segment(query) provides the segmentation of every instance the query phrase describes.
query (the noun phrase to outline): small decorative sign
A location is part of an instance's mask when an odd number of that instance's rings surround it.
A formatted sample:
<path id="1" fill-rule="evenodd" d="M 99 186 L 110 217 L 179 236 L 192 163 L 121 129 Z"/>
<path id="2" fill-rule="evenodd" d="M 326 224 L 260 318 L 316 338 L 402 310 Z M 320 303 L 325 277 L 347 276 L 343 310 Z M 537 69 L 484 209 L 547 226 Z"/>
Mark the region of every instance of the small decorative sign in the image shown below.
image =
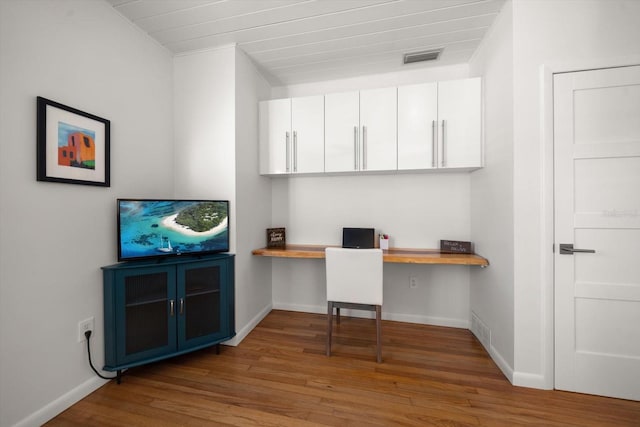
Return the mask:
<path id="1" fill-rule="evenodd" d="M 286 244 L 285 228 L 268 228 L 267 231 L 267 248 L 285 248 Z"/>
<path id="2" fill-rule="evenodd" d="M 450 253 L 460 253 L 469 254 L 473 253 L 473 246 L 472 242 L 462 241 L 440 240 L 440 248 L 441 252 Z"/>

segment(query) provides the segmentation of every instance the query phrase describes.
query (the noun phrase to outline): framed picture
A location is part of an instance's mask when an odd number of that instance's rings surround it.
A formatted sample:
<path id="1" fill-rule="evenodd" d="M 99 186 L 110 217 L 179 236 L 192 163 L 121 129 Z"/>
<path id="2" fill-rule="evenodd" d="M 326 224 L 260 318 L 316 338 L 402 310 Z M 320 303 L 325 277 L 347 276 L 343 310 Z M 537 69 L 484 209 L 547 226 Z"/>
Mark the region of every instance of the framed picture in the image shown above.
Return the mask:
<path id="1" fill-rule="evenodd" d="M 282 248 L 286 247 L 286 243 L 285 228 L 270 228 L 266 230 L 267 232 L 267 248 Z"/>
<path id="2" fill-rule="evenodd" d="M 110 187 L 110 121 L 42 97 L 37 97 L 37 181 L 45 181 Z"/>

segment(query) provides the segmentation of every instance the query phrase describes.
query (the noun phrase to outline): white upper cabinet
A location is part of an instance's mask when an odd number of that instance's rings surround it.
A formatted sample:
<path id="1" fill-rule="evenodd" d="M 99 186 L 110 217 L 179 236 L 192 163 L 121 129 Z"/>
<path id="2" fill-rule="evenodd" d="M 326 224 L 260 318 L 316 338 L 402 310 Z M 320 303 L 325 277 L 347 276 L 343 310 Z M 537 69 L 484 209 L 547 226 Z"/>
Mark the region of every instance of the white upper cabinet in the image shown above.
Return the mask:
<path id="1" fill-rule="evenodd" d="M 315 173 L 324 171 L 324 96 L 312 96 L 308 97 L 282 99 L 260 102 L 259 109 L 260 174 L 272 175 L 298 173 Z"/>
<path id="2" fill-rule="evenodd" d="M 313 173 L 324 172 L 324 97 L 321 95 L 308 97 L 292 98 L 291 102 L 292 108 L 292 137 L 291 164 L 290 168 L 293 173 Z"/>
<path id="3" fill-rule="evenodd" d="M 330 94 L 325 95 L 325 172 L 332 172 L 396 170 L 397 165 L 397 147 L 396 143 L 397 131 L 396 117 L 397 99 L 397 88 L 386 88 L 353 92 Z"/>
<path id="4" fill-rule="evenodd" d="M 309 173 L 359 172 L 374 171 L 450 169 L 471 170 L 482 167 L 482 119 L 481 78 L 468 79 L 410 85 L 397 87 L 348 92 L 261 102 L 259 106 L 260 118 L 260 173 L 266 175 Z"/>
<path id="5" fill-rule="evenodd" d="M 438 83 L 433 83 L 402 86 L 398 88 L 398 170 L 425 169 L 437 168 L 437 158 L 438 96 Z"/>
<path id="6" fill-rule="evenodd" d="M 476 78 L 460 80 L 438 82 L 438 114 L 439 124 L 438 167 L 443 168 L 473 168 L 482 166 L 482 116 L 481 93 L 481 78 Z"/>
<path id="7" fill-rule="evenodd" d="M 358 170 L 359 128 L 359 92 L 345 92 L 325 95 L 325 172 L 342 172 Z"/>
<path id="8" fill-rule="evenodd" d="M 360 158 L 359 171 L 374 171 L 393 170 L 397 168 L 397 89 L 393 87 L 380 89 L 366 90 L 360 92 Z"/>
<path id="9" fill-rule="evenodd" d="M 398 87 L 398 169 L 477 168 L 482 166 L 481 90 L 481 78 L 467 79 Z"/>

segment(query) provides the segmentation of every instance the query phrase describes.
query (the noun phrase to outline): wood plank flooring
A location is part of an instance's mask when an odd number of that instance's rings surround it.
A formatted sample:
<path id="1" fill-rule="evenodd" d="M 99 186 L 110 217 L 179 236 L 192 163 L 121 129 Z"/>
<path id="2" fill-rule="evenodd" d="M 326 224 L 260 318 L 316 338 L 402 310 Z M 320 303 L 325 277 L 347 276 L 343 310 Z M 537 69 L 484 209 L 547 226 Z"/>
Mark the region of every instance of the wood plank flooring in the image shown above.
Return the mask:
<path id="1" fill-rule="evenodd" d="M 332 356 L 325 357 L 325 315 L 277 311 L 271 312 L 238 347 L 222 346 L 218 356 L 213 348 L 127 371 L 120 386 L 111 381 L 49 422 L 47 426 L 429 426 L 640 426 L 640 402 L 621 400 L 566 392 L 537 390 L 511 386 L 476 339 L 468 330 L 383 321 L 383 364 L 375 363 L 375 324 L 373 320 L 343 317 L 340 325 L 335 327 Z"/>

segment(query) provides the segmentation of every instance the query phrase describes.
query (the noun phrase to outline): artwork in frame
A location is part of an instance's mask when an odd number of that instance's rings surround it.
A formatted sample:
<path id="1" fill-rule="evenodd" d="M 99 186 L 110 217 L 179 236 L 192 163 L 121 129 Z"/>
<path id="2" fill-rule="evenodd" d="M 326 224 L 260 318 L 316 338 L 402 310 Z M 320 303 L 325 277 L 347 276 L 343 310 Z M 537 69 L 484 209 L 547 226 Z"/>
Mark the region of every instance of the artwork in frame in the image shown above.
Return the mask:
<path id="1" fill-rule="evenodd" d="M 37 180 L 110 187 L 110 121 L 42 97 L 37 97 Z"/>

